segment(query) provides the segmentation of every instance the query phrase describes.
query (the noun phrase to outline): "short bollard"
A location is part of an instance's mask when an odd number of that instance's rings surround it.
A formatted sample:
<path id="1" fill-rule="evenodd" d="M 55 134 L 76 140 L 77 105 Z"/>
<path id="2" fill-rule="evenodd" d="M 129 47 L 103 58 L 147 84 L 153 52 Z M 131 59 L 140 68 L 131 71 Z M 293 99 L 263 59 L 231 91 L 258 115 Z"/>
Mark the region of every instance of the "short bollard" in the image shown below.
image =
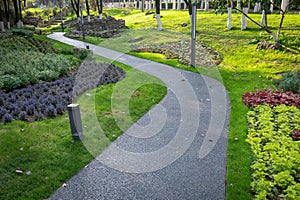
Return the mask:
<path id="1" fill-rule="evenodd" d="M 68 111 L 70 123 L 71 130 L 72 136 L 74 140 L 82 140 L 83 138 L 82 123 L 80 113 L 80 109 L 78 104 L 71 104 L 69 105 L 68 106 Z"/>

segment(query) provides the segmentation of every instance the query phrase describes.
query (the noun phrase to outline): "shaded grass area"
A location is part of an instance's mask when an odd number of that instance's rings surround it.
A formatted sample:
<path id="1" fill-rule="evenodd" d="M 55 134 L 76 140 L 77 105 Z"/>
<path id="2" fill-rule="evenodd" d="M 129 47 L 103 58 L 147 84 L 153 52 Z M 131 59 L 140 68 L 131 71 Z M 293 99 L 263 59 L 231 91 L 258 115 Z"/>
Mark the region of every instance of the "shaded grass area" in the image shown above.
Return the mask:
<path id="1" fill-rule="evenodd" d="M 67 180 L 77 173 L 88 163 L 111 143 L 118 136 L 123 132 L 118 126 L 114 119 L 116 117 L 112 112 L 111 104 L 113 91 L 117 84 L 104 85 L 96 89 L 93 98 L 85 94 L 93 92 L 88 90 L 79 100 L 83 122 L 84 135 L 85 139 L 83 142 L 72 140 L 71 131 L 69 125 L 68 115 L 66 114 L 56 118 L 32 123 L 17 121 L 6 124 L 0 124 L 0 182 L 1 186 L 0 195 L 0 199 L 44 199 L 48 197 Z M 123 68 L 127 73 L 127 77 L 121 81 L 132 90 L 131 98 L 126 100 L 130 102 L 130 119 L 128 127 L 142 116 L 154 105 L 162 99 L 166 93 L 166 88 L 160 81 L 153 77 L 144 73 L 135 70 L 118 62 L 117 65 Z M 135 73 L 151 82 L 138 88 L 134 88 L 135 80 L 130 76 Z M 88 121 L 90 113 L 97 114 L 93 121 Z M 54 45 L 57 45 L 63 48 L 71 48 L 60 43 Z M 102 132 L 96 132 L 96 126 L 100 126 Z M 22 173 L 17 173 L 16 170 L 22 170 Z M 121 119 L 125 116 L 117 116 Z"/>
<path id="2" fill-rule="evenodd" d="M 127 34 L 123 34 L 121 38 L 109 39 L 100 45 L 137 56 L 195 72 L 197 72 L 211 76 L 218 79 L 221 77 L 222 81 L 227 89 L 230 97 L 231 108 L 230 131 L 228 142 L 227 163 L 227 177 L 226 183 L 227 199 L 251 199 L 250 184 L 251 180 L 250 173 L 251 156 L 249 146 L 245 141 L 247 132 L 247 127 L 246 116 L 248 109 L 242 102 L 242 94 L 248 91 L 254 91 L 258 89 L 267 89 L 275 87 L 271 79 L 280 77 L 282 73 L 299 69 L 300 56 L 297 52 L 300 48 L 299 38 L 300 32 L 299 26 L 300 16 L 293 14 L 287 14 L 283 26 L 281 37 L 281 41 L 285 48 L 283 51 L 268 51 L 264 50 L 260 51 L 256 51 L 256 46 L 259 41 L 267 40 L 272 42 L 272 38 L 258 27 L 249 21 L 245 31 L 240 30 L 241 14 L 233 14 L 232 19 L 233 30 L 228 31 L 226 26 L 227 22 L 227 15 L 217 15 L 207 12 L 198 12 L 197 21 L 197 40 L 211 46 L 223 55 L 224 59 L 220 65 L 212 70 L 198 65 L 195 69 L 179 64 L 176 59 L 166 59 L 162 54 L 144 53 L 134 53 L 130 52 L 130 45 L 127 39 L 144 36 L 144 40 L 139 43 L 156 44 L 174 41 L 189 38 L 191 26 L 189 16 L 187 11 L 161 11 L 162 19 L 164 30 L 159 32 L 156 29 L 156 20 L 150 15 L 146 16 L 145 14 L 138 11 L 133 14 L 125 16 L 119 10 L 113 9 L 106 12 L 113 12 L 115 17 L 125 19 L 126 25 L 130 28 Z M 275 32 L 279 24 L 280 16 L 276 14 L 268 15 L 268 23 L 272 30 Z M 261 15 L 257 14 L 250 14 L 255 20 L 260 21 Z M 187 27 L 180 26 L 185 22 L 189 23 Z"/>

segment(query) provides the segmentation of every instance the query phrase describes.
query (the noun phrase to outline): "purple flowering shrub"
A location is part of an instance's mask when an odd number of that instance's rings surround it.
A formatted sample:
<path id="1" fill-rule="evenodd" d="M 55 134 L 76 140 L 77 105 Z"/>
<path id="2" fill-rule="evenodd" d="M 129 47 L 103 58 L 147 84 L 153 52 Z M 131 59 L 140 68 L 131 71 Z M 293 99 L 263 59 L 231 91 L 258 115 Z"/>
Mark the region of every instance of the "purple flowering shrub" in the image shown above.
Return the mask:
<path id="1" fill-rule="evenodd" d="M 63 78 L 50 82 L 46 82 L 29 86 L 25 88 L 17 89 L 11 91 L 7 93 L 0 93 L 0 122 L 8 123 L 14 120 L 21 120 L 31 122 L 56 117 L 63 114 L 67 110 L 67 105 L 71 103 L 72 99 L 76 99 L 84 92 L 97 86 L 111 83 L 115 83 L 125 77 L 125 72 L 121 69 L 112 64 L 84 61 L 81 65 L 80 69 L 75 73 L 72 76 Z"/>

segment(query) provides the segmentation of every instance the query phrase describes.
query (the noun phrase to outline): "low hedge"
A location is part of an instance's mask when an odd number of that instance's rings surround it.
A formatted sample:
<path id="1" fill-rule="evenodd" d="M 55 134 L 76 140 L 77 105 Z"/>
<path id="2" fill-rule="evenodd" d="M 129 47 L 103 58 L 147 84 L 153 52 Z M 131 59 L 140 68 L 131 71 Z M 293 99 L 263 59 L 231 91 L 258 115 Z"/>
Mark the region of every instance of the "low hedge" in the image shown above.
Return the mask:
<path id="1" fill-rule="evenodd" d="M 251 185 L 253 194 L 256 199 L 299 199 L 300 193 L 300 142 L 295 136 L 300 129 L 300 110 L 294 106 L 287 106 L 282 104 L 277 106 L 263 105 L 255 106 L 252 110 L 248 112 L 248 131 L 247 142 L 251 145 L 251 149 L 253 156 L 253 161 L 251 167 L 252 173 L 252 181 Z"/>
<path id="2" fill-rule="evenodd" d="M 9 91 L 13 89 L 23 87 L 31 84 L 35 84 L 41 81 L 52 81 L 67 73 L 71 69 L 72 65 L 71 60 L 64 56 L 56 54 L 44 54 L 39 52 L 29 51 L 11 51 L 7 49 L 0 48 L 0 55 L 2 55 L 0 58 L 1 67 L 0 72 L 0 90 Z"/>

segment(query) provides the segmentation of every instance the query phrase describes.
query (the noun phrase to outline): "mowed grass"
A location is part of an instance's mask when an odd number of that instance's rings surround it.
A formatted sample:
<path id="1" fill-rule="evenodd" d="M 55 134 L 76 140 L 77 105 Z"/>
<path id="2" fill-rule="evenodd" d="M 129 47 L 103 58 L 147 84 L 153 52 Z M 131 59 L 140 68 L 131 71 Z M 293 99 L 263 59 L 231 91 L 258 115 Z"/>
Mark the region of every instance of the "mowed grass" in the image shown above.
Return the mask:
<path id="1" fill-rule="evenodd" d="M 17 121 L 6 124 L 0 124 L 0 199 L 43 199 L 47 198 L 66 181 L 76 174 L 96 156 L 103 150 L 124 131 L 115 122 L 116 114 L 112 112 L 112 101 L 118 101 L 118 96 L 111 97 L 117 84 L 119 89 L 125 86 L 124 90 L 130 91 L 130 96 L 126 99 L 129 103 L 129 117 L 121 115 L 117 116 L 120 121 L 124 118 L 128 119 L 125 128 L 130 126 L 142 116 L 154 105 L 160 101 L 166 94 L 166 88 L 161 81 L 151 76 L 133 69 L 117 62 L 116 65 L 123 68 L 127 73 L 126 77 L 120 83 L 101 86 L 95 90 L 87 91 L 78 101 L 81 109 L 84 137 L 85 141 L 73 141 L 72 139 L 68 115 L 66 114 L 56 118 L 32 123 Z M 137 88 L 135 86 L 137 76 L 143 78 L 144 84 Z M 57 45 L 63 48 L 71 48 L 68 46 L 64 46 L 61 42 L 55 45 Z M 22 174 L 15 171 L 21 170 Z"/>
<path id="2" fill-rule="evenodd" d="M 228 141 L 227 164 L 226 191 L 226 198 L 230 200 L 235 199 L 251 199 L 250 181 L 251 183 L 250 172 L 251 155 L 249 145 L 245 142 L 247 131 L 247 127 L 246 116 L 248 109 L 242 102 L 242 96 L 245 92 L 266 89 L 276 88 L 272 80 L 280 77 L 282 73 L 296 70 L 300 68 L 300 24 L 300 15 L 296 14 L 287 14 L 285 17 L 281 36 L 281 40 L 284 47 L 283 51 L 275 50 L 268 50 L 256 51 L 257 42 L 265 40 L 272 42 L 272 37 L 248 20 L 247 23 L 247 30 L 241 31 L 241 14 L 234 13 L 232 17 L 232 30 L 228 31 L 226 26 L 227 22 L 227 15 L 217 15 L 211 12 L 197 12 L 197 40 L 206 44 L 214 48 L 223 55 L 224 59 L 222 63 L 216 68 L 210 69 L 202 66 L 198 66 L 194 69 L 178 63 L 177 59 L 166 59 L 162 54 L 144 53 L 134 53 L 130 52 L 130 44 L 127 39 L 143 36 L 145 39 L 137 43 L 157 44 L 190 38 L 191 25 L 189 16 L 187 11 L 161 11 L 162 19 L 164 31 L 156 31 L 156 19 L 151 15 L 147 15 L 139 11 L 135 11 L 128 15 L 123 15 L 122 10 L 114 9 L 108 9 L 106 13 L 113 13 L 115 17 L 125 19 L 129 30 L 119 38 L 111 39 L 99 44 L 100 45 L 141 57 L 184 69 L 208 75 L 218 79 L 221 78 L 229 94 L 231 106 L 230 127 L 230 131 Z M 280 15 L 276 14 L 268 15 L 268 24 L 272 31 L 276 31 L 279 25 Z M 259 22 L 262 16 L 258 14 L 250 14 L 251 17 Z M 180 26 L 184 22 L 188 23 L 187 27 Z"/>

